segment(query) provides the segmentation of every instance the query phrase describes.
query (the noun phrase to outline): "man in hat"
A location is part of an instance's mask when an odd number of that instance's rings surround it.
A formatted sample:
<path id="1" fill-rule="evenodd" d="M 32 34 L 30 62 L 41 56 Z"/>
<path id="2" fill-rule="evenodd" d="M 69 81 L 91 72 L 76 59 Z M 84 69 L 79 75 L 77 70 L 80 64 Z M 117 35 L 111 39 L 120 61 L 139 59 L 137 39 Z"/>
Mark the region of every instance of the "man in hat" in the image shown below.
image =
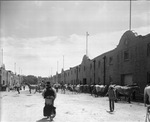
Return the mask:
<path id="1" fill-rule="evenodd" d="M 43 110 L 43 114 L 45 117 L 46 115 L 48 119 L 50 117 L 51 120 L 55 117 L 56 113 L 55 109 L 56 109 L 54 106 L 54 101 L 56 97 L 56 90 L 55 92 L 54 87 L 53 89 L 50 83 L 51 82 L 47 82 L 46 84 L 46 88 L 43 93 L 44 94 L 42 94 L 45 100 L 45 106 Z"/>

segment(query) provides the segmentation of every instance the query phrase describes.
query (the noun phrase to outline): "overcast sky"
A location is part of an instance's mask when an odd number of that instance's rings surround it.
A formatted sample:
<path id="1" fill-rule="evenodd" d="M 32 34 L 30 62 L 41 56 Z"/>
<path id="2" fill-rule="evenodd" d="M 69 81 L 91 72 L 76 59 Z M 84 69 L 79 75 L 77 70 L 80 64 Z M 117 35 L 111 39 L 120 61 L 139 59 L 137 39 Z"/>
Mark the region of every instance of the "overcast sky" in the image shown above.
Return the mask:
<path id="1" fill-rule="evenodd" d="M 69 2 L 65 1 L 22 1 L 0 1 L 0 47 L 1 51 L 0 56 L 0 62 L 2 65 L 2 48 L 3 50 L 3 62 L 7 70 L 15 71 L 15 62 L 16 64 L 16 72 L 21 73 L 27 75 L 46 76 L 55 75 L 57 70 L 60 73 L 63 66 L 63 55 L 64 57 L 64 69 L 66 70 L 77 65 L 81 63 L 82 59 L 86 52 L 86 31 L 90 34 L 88 38 L 88 55 L 91 60 L 95 57 L 113 49 L 118 45 L 120 39 L 124 32 L 129 31 L 129 18 L 130 2 L 128 1 L 85 1 L 73 1 Z M 137 1 L 132 1 L 132 25 L 131 29 L 138 33 L 140 35 L 146 35 L 150 33 L 150 2 L 145 0 L 141 0 Z"/>

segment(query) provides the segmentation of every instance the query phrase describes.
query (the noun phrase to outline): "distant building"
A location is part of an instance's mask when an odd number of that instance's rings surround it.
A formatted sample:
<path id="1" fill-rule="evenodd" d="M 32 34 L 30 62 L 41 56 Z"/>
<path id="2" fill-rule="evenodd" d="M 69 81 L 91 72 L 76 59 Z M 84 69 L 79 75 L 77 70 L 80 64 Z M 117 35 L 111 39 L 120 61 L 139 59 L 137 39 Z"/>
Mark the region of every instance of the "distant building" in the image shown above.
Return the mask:
<path id="1" fill-rule="evenodd" d="M 8 71 L 5 69 L 5 65 L 2 65 L 2 67 L 0 67 L 0 91 L 5 91 L 7 87 L 9 88 L 13 88 L 14 85 L 18 83 L 19 84 L 21 85 L 23 80 L 22 76 L 21 75 L 17 75 L 12 72 L 13 71 Z"/>
<path id="2" fill-rule="evenodd" d="M 7 81 L 7 71 L 5 69 L 5 65 L 2 65 L 2 67 L 0 67 L 0 90 L 5 90 L 6 89 Z"/>

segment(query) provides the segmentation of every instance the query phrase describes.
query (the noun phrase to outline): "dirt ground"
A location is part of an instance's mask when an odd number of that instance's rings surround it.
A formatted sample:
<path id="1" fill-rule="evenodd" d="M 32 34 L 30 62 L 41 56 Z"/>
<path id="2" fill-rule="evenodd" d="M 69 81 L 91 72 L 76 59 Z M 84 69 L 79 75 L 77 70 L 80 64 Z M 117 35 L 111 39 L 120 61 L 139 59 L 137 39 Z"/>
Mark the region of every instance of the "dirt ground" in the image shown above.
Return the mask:
<path id="1" fill-rule="evenodd" d="M 144 107 L 143 103 L 133 102 L 130 104 L 124 101 L 120 101 L 117 103 L 115 103 L 115 111 L 112 113 L 109 112 L 109 102 L 107 97 L 102 97 L 94 98 L 96 97 L 89 95 L 91 94 L 73 94 L 69 92 L 63 95 L 60 91 L 57 93 L 57 97 L 55 101 L 55 105 L 57 114 L 55 118 L 54 117 L 54 122 L 144 122 L 145 120 L 146 111 L 146 107 Z M 1 92 L 0 95 L 0 122 L 47 122 L 50 121 L 44 118 L 43 114 L 44 100 L 41 94 L 42 93 L 35 93 L 30 94 L 28 90 L 22 90 L 20 94 L 19 94 L 15 91 L 5 92 Z"/>

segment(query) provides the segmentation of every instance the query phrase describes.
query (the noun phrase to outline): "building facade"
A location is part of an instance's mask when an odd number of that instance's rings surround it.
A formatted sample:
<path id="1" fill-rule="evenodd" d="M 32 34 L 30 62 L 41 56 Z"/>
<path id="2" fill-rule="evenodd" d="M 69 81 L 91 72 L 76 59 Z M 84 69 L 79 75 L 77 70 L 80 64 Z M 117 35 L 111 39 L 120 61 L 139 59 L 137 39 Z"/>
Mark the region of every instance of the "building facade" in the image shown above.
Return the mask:
<path id="1" fill-rule="evenodd" d="M 60 73 L 63 73 L 63 74 L 59 75 L 64 78 L 62 78 L 61 77 L 61 82 L 69 84 L 79 84 L 79 83 L 84 85 L 87 84 L 91 85 L 92 84 L 101 84 L 106 85 L 111 83 L 109 82 L 113 82 L 114 84 L 121 85 L 130 85 L 137 84 L 141 87 L 141 92 L 143 92 L 145 87 L 147 83 L 150 83 L 150 34 L 149 34 L 145 36 L 138 35 L 132 31 L 129 30 L 124 33 L 121 38 L 119 43 L 116 48 L 110 51 L 105 53 L 98 56 L 93 59 L 89 59 L 86 55 L 84 56 L 83 57 L 81 64 L 64 71 Z M 63 76 L 65 72 L 65 77 Z"/>
<path id="2" fill-rule="evenodd" d="M 5 91 L 7 87 L 8 88 L 12 88 L 15 84 L 20 84 L 21 86 L 23 79 L 21 75 L 19 75 L 15 74 L 11 71 L 6 70 L 4 65 L 3 64 L 1 68 L 0 66 L 0 91 Z"/>

